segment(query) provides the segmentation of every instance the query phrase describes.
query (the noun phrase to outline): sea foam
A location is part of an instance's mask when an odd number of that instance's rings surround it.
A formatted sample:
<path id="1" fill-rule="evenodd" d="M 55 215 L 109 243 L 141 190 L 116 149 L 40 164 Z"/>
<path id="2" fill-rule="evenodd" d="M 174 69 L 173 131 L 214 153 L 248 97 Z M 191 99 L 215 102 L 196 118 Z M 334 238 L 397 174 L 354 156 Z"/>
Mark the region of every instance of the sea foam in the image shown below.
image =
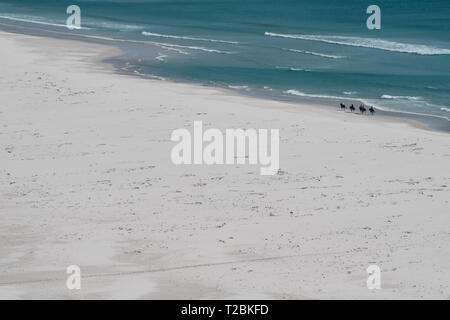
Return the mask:
<path id="1" fill-rule="evenodd" d="M 368 48 L 389 51 L 422 55 L 446 55 L 450 54 L 450 49 L 439 48 L 432 46 L 416 44 L 411 44 L 372 38 L 367 38 L 344 36 L 329 35 L 329 36 L 310 35 L 302 34 L 281 34 L 269 32 L 265 32 L 266 36 L 278 37 L 294 39 L 306 40 L 323 42 L 333 44 Z"/>
<path id="2" fill-rule="evenodd" d="M 146 31 L 142 32 L 142 35 L 147 36 L 159 37 L 166 38 L 179 39 L 197 41 L 217 42 L 220 43 L 239 44 L 239 42 L 233 41 L 220 40 L 216 39 L 202 38 L 183 36 L 179 36 L 163 34 L 154 33 L 150 32 L 144 32 Z"/>
<path id="3" fill-rule="evenodd" d="M 284 93 L 292 95 L 306 97 L 315 98 L 334 99 L 346 99 L 346 98 L 335 96 L 323 95 L 311 94 L 307 94 L 294 89 L 289 89 L 291 90 L 284 91 Z"/>
<path id="4" fill-rule="evenodd" d="M 151 41 L 148 42 L 156 45 L 160 45 L 165 47 L 174 48 L 178 48 L 196 50 L 212 53 L 227 54 L 233 54 L 233 52 L 218 50 L 209 48 L 194 46 L 187 46 L 171 44 L 167 43 L 163 43 Z"/>
<path id="5" fill-rule="evenodd" d="M 35 19 L 35 17 L 27 16 L 20 17 L 10 16 L 6 16 L 0 15 L 0 18 L 7 19 L 9 20 L 22 22 L 39 24 L 44 25 L 59 27 L 64 27 L 68 28 L 66 24 L 60 24 L 54 23 L 38 20 Z M 88 30 L 91 28 L 73 26 L 74 29 L 83 29 Z"/>
<path id="6" fill-rule="evenodd" d="M 318 56 L 326 58 L 337 59 L 346 58 L 343 56 L 332 55 L 315 52 L 303 50 L 294 49 L 290 49 L 286 48 L 288 49 L 283 49 L 292 52 L 307 54 L 311 55 Z"/>
<path id="7" fill-rule="evenodd" d="M 416 101 L 421 100 L 423 99 L 421 97 L 411 96 L 395 96 L 384 94 L 380 97 L 383 99 L 387 99 L 394 100 L 394 99 L 401 100 L 412 100 Z"/>

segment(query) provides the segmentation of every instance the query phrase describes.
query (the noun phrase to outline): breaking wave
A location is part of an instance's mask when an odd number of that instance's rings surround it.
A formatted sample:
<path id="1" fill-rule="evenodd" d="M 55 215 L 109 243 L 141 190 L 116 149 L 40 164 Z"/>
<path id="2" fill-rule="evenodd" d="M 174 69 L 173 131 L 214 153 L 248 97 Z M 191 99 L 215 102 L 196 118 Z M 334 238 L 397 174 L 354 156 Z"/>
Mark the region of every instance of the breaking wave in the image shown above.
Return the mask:
<path id="1" fill-rule="evenodd" d="M 334 59 L 338 59 L 345 58 L 344 56 L 331 55 L 315 52 L 303 50 L 291 49 L 285 49 L 285 50 L 293 52 L 307 54 L 317 56 Z"/>
<path id="2" fill-rule="evenodd" d="M 60 27 L 64 27 L 67 28 L 67 24 L 61 24 L 48 22 L 35 19 L 35 17 L 31 17 L 25 16 L 21 17 L 0 15 L 0 18 L 7 19 L 9 20 L 22 22 L 39 24 L 44 25 Z M 73 26 L 75 30 L 76 29 L 83 29 L 87 30 L 91 28 L 83 27 L 79 27 Z"/>
<path id="3" fill-rule="evenodd" d="M 289 89 L 291 90 L 284 91 L 284 93 L 292 95 L 306 97 L 317 98 L 336 99 L 346 99 L 341 97 L 335 96 L 323 95 L 311 94 L 307 94 L 294 89 Z"/>
<path id="4" fill-rule="evenodd" d="M 276 66 L 277 69 L 293 71 L 295 72 L 296 71 L 302 71 L 307 72 L 311 70 L 307 69 L 306 69 L 298 67 L 286 67 Z"/>
<path id="5" fill-rule="evenodd" d="M 394 100 L 392 99 L 403 100 L 412 100 L 416 101 L 421 100 L 423 99 L 421 97 L 411 96 L 393 96 L 385 94 L 384 93 L 381 97 L 381 99 L 387 99 Z"/>
<path id="6" fill-rule="evenodd" d="M 229 54 L 233 54 L 233 52 L 217 50 L 203 47 L 193 46 L 187 46 L 179 45 L 150 41 L 148 42 L 153 44 L 158 45 L 165 47 L 172 48 L 178 48 L 196 50 L 212 53 Z"/>
<path id="7" fill-rule="evenodd" d="M 432 46 L 416 44 L 411 44 L 385 40 L 372 38 L 367 38 L 344 36 L 337 36 L 333 35 L 325 36 L 314 35 L 296 34 L 281 34 L 269 32 L 265 32 L 266 37 L 267 36 L 296 39 L 315 41 L 323 42 L 333 44 L 369 48 L 381 50 L 422 55 L 446 55 L 450 54 L 450 49 L 439 48 Z"/>
<path id="8" fill-rule="evenodd" d="M 163 34 L 154 33 L 150 32 L 144 32 L 146 31 L 142 32 L 142 35 L 147 36 L 160 37 L 164 38 L 181 39 L 185 40 L 202 41 L 213 42 L 224 43 L 235 44 L 239 44 L 239 42 L 233 41 L 219 40 L 215 39 L 203 38 L 191 37 L 183 36 L 179 36 Z"/>

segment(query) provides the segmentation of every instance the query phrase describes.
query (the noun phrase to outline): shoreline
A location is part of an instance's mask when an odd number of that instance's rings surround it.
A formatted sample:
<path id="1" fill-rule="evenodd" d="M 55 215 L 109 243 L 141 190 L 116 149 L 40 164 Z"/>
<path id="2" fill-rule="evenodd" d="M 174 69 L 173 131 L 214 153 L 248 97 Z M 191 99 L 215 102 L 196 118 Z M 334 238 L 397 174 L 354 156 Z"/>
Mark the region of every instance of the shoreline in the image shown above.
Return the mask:
<path id="1" fill-rule="evenodd" d="M 0 126 L 1 160 L 0 185 L 1 234 L 4 245 L 0 247 L 0 297 L 11 299 L 37 298 L 92 299 L 380 299 L 448 298 L 450 283 L 448 217 L 450 178 L 445 175 L 450 155 L 448 133 L 418 129 L 407 123 L 333 112 L 326 106 L 316 108 L 307 104 L 280 102 L 234 94 L 219 88 L 167 81 L 145 80 L 135 76 L 118 74 L 109 64 L 97 62 L 119 52 L 106 45 L 0 32 L 1 89 Z M 179 128 L 190 128 L 197 118 L 211 128 L 281 128 L 280 174 L 267 177 L 258 175 L 259 166 L 242 165 L 222 166 L 175 166 L 170 160 L 170 133 Z M 68 291 L 65 286 L 66 268 L 74 263 L 83 269 L 82 291 Z M 366 288 L 367 265 L 379 264 L 382 270 L 382 290 L 371 291 Z"/>
<path id="2" fill-rule="evenodd" d="M 6 24 L 1 22 L 4 19 L 0 18 L 0 25 L 4 27 L 11 28 L 9 32 L 21 34 L 29 34 L 37 36 L 73 41 L 78 41 L 99 44 L 120 49 L 116 53 L 110 56 L 100 57 L 97 62 L 102 62 L 111 66 L 118 75 L 126 75 L 153 80 L 161 80 L 176 83 L 182 83 L 190 85 L 217 89 L 229 94 L 233 94 L 246 97 L 251 97 L 258 99 L 298 104 L 299 107 L 313 104 L 315 107 L 339 110 L 339 103 L 343 102 L 347 104 L 364 104 L 364 99 L 360 98 L 353 98 L 342 97 L 342 99 L 325 98 L 277 96 L 269 95 L 259 92 L 248 92 L 214 84 L 208 84 L 196 82 L 191 82 L 181 79 L 165 79 L 156 75 L 146 74 L 139 74 L 132 70 L 124 70 L 126 65 L 126 60 L 121 59 L 129 54 L 127 46 L 119 41 L 111 40 L 102 40 L 98 38 L 84 35 L 69 34 L 52 30 L 34 30 L 29 33 L 24 33 L 17 30 L 19 27 L 28 31 L 33 23 L 15 21 L 14 23 Z M 391 121 L 405 123 L 417 128 L 428 130 L 450 133 L 450 121 L 442 117 L 432 115 L 418 114 L 399 111 L 389 111 L 376 108 L 375 118 L 380 121 Z M 151 46 L 151 44 L 146 44 L 146 46 Z"/>

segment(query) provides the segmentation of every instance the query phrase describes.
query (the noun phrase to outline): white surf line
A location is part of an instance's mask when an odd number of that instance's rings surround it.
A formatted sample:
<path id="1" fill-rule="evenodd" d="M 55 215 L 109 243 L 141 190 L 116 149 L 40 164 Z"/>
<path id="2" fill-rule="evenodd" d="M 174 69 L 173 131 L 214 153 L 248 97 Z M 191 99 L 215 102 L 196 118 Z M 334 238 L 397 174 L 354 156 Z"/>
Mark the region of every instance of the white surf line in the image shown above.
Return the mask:
<path id="1" fill-rule="evenodd" d="M 165 58 L 169 56 L 163 54 L 159 53 L 159 54 L 155 59 L 159 61 L 165 61 Z"/>
<path id="2" fill-rule="evenodd" d="M 288 67 L 276 66 L 276 69 L 290 71 L 301 71 L 308 72 L 312 71 L 310 69 L 306 69 L 298 67 Z"/>
<path id="3" fill-rule="evenodd" d="M 376 38 L 366 38 L 350 36 L 324 35 L 291 34 L 282 34 L 269 32 L 265 32 L 264 35 L 274 37 L 304 40 L 313 41 L 317 41 L 337 45 L 342 45 L 356 47 L 360 47 L 387 51 L 423 55 L 450 55 L 450 49 L 440 48 L 428 45 L 404 43 Z"/>
<path id="4" fill-rule="evenodd" d="M 309 98 L 320 98 L 324 99 L 343 100 L 357 100 L 350 97 L 343 97 L 326 95 L 314 94 L 309 94 L 301 92 L 295 89 L 290 89 L 282 92 L 285 94 L 289 94 L 288 95 L 304 97 Z"/>
<path id="5" fill-rule="evenodd" d="M 436 118 L 449 121 L 450 123 L 450 118 L 444 115 L 428 114 L 417 112 L 408 111 L 402 110 L 395 110 L 391 108 L 377 105 L 377 101 L 372 101 L 375 99 L 355 98 L 355 100 L 360 100 L 363 104 L 368 105 L 372 105 L 373 107 L 382 111 L 393 113 L 406 114 L 417 116 L 428 117 Z M 346 98 L 349 99 L 351 98 Z"/>
<path id="6" fill-rule="evenodd" d="M 178 48 L 197 50 L 214 53 L 227 54 L 233 54 L 233 52 L 222 51 L 218 50 L 205 48 L 201 47 L 191 46 L 185 46 L 166 43 L 157 42 L 153 41 L 145 41 L 125 39 L 105 37 L 101 36 L 81 35 L 77 34 L 76 36 L 80 36 L 83 37 L 96 39 L 108 41 L 136 43 L 145 44 L 151 44 L 165 49 L 170 51 L 170 50 L 178 52 L 182 54 L 189 55 L 189 53 L 182 50 Z"/>
<path id="7" fill-rule="evenodd" d="M 67 25 L 63 24 L 59 24 L 47 22 L 36 20 L 30 20 L 12 17 L 4 16 L 0 15 L 0 18 L 16 21 L 39 24 L 52 26 L 61 27 L 67 27 Z M 89 30 L 91 29 L 87 27 L 83 27 L 71 26 L 75 29 L 82 29 Z"/>
<path id="8" fill-rule="evenodd" d="M 180 39 L 198 41 L 218 42 L 219 43 L 239 44 L 241 43 L 239 42 L 214 39 L 204 38 L 200 38 L 184 36 L 179 36 L 163 34 L 148 32 L 144 31 L 143 30 L 142 35 L 148 36 L 159 37 L 176 39 Z"/>
<path id="9" fill-rule="evenodd" d="M 338 59 L 345 58 L 345 56 L 341 56 L 325 54 L 321 53 L 304 50 L 300 50 L 287 48 L 283 48 L 283 50 L 299 53 L 312 55 L 317 56 L 334 59 Z"/>
<path id="10" fill-rule="evenodd" d="M 151 41 L 148 41 L 148 43 L 152 43 L 152 44 L 170 47 L 197 50 L 214 53 L 225 54 L 233 54 L 233 52 L 217 50 L 215 49 L 203 48 L 205 47 L 189 46 L 177 45 L 173 44 L 163 43 Z"/>
<path id="11" fill-rule="evenodd" d="M 396 100 L 407 100 L 420 101 L 424 99 L 422 97 L 414 96 L 394 96 L 386 94 L 384 94 L 380 96 L 381 99 Z"/>
<path id="12" fill-rule="evenodd" d="M 175 51 L 181 54 L 189 55 L 189 53 L 176 48 L 167 47 L 159 43 L 150 41 L 144 41 L 124 39 L 112 38 L 109 37 L 95 36 L 83 34 L 73 34 L 67 33 L 46 29 L 39 29 L 45 32 L 61 35 L 65 35 L 65 36 L 69 35 L 79 37 L 102 40 L 104 41 L 119 42 L 125 42 L 145 44 L 151 44 L 169 51 Z M 0 25 L 9 26 L 9 27 L 27 29 L 36 30 L 30 27 L 11 24 L 4 23 L 0 22 Z M 67 39 L 63 39 L 65 40 L 79 41 L 81 40 Z M 45 35 L 37 35 L 40 36 L 45 37 Z"/>

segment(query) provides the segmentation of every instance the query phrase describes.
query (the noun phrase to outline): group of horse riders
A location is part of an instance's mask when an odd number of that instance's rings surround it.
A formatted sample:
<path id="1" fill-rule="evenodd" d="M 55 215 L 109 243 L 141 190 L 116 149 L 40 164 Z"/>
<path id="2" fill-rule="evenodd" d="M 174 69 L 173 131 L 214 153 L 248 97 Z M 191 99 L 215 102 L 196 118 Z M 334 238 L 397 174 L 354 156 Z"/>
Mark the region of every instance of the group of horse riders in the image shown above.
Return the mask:
<path id="1" fill-rule="evenodd" d="M 367 111 L 366 107 L 362 104 L 359 107 L 360 113 L 363 114 Z M 352 112 L 354 112 L 356 109 L 352 103 L 349 107 L 349 110 Z M 370 105 L 369 109 L 368 109 L 371 114 L 373 114 L 375 113 L 375 109 L 371 106 Z M 346 106 L 345 104 L 340 103 L 341 110 L 343 110 L 345 111 L 347 107 Z"/>

